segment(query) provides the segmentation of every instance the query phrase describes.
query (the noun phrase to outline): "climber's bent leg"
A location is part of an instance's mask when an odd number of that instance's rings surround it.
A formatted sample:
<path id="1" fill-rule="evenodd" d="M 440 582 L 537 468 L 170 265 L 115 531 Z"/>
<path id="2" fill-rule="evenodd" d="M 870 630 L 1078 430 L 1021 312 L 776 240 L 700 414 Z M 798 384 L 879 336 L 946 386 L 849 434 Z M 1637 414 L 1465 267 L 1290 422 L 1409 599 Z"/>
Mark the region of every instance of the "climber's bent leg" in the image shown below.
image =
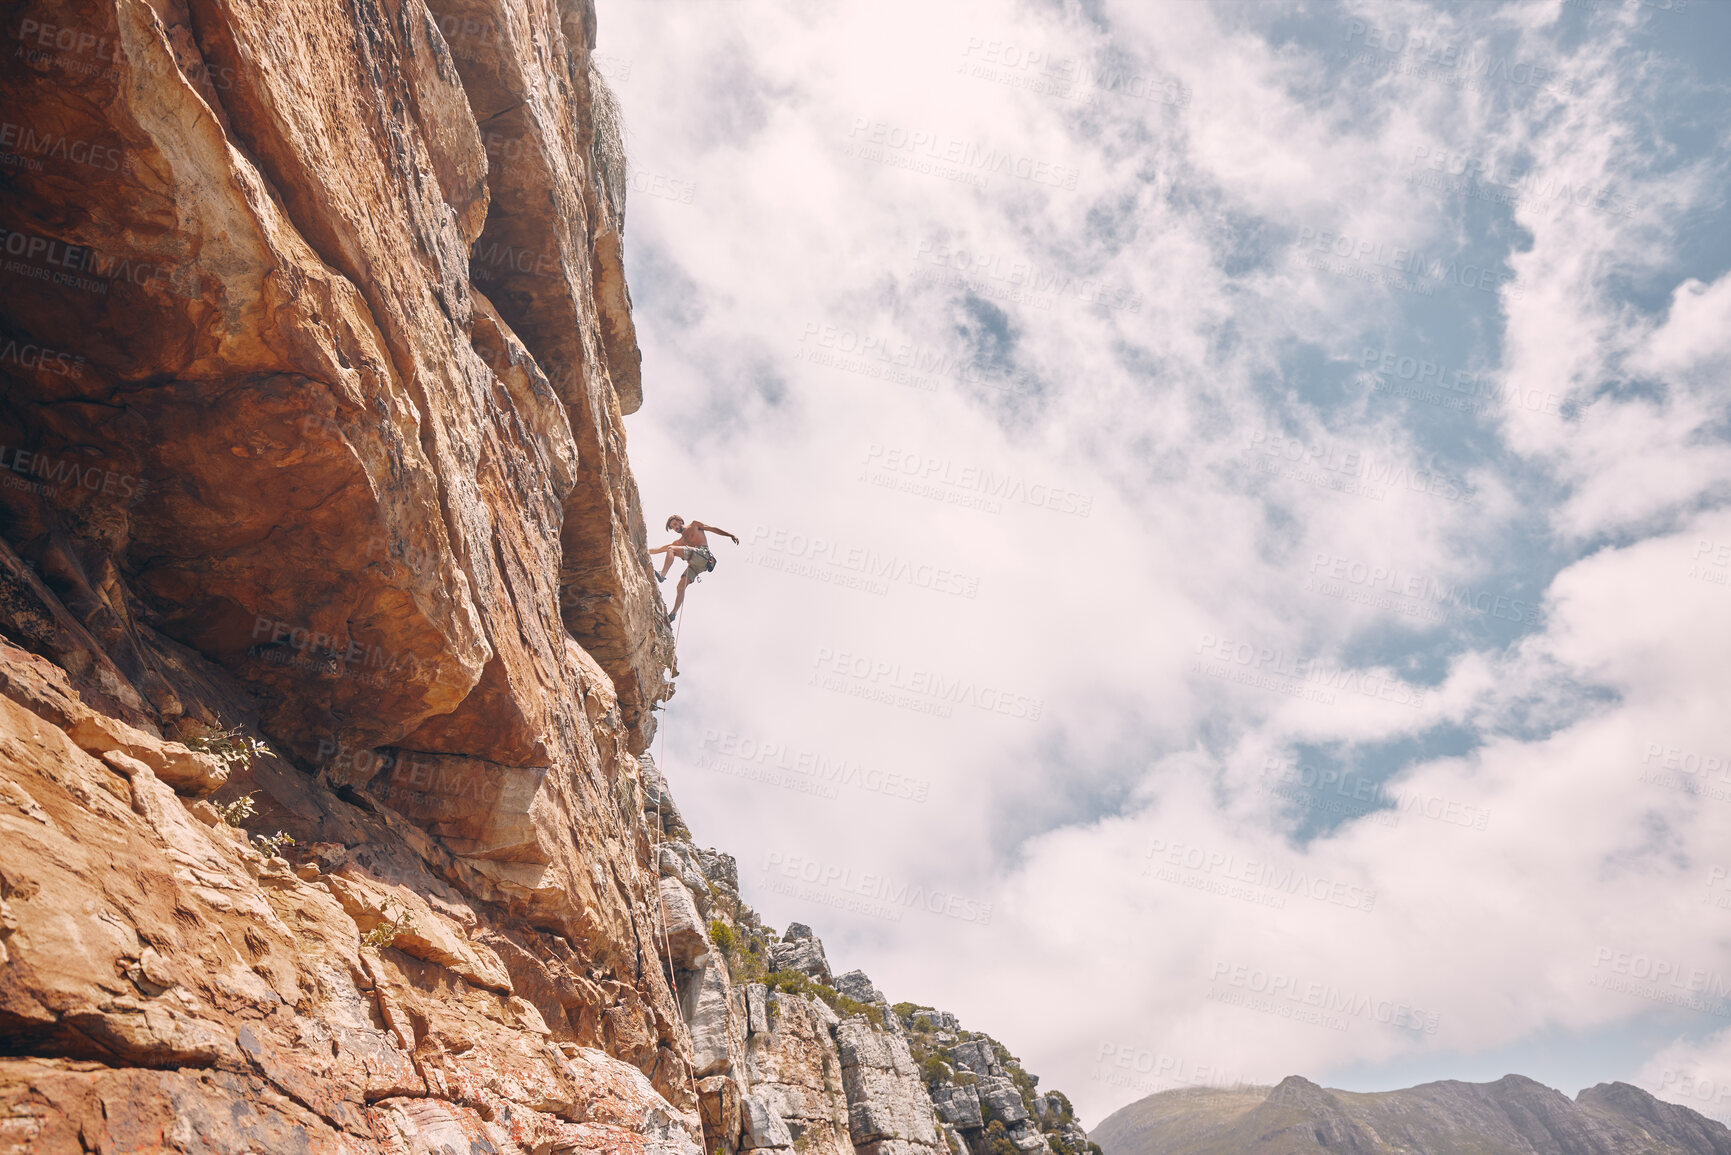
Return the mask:
<path id="1" fill-rule="evenodd" d="M 669 614 L 670 621 L 675 617 L 682 605 L 689 581 L 688 576 L 682 576 L 677 585 L 675 604 Z"/>

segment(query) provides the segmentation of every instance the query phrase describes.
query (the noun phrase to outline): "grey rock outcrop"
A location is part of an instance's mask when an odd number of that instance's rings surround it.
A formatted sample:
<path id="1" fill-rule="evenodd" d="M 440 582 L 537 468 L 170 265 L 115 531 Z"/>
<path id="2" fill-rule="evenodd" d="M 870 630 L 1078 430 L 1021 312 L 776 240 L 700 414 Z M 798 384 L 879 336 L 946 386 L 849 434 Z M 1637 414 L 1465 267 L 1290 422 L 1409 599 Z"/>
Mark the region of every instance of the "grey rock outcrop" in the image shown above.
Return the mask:
<path id="1" fill-rule="evenodd" d="M 689 889 L 677 878 L 664 877 L 660 881 L 660 890 L 668 949 L 675 969 L 686 970 L 694 968 L 708 957 L 711 947 L 704 921 L 700 915 Z"/>
<path id="2" fill-rule="evenodd" d="M 861 969 L 833 977 L 822 942 L 808 925 L 793 922 L 778 942 L 737 895 L 737 863 L 728 855 L 695 847 L 678 827 L 666 831 L 656 859 L 668 944 L 678 983 L 678 1008 L 689 1038 L 707 1151 L 733 1155 L 796 1149 L 803 1155 L 967 1155 L 982 1150 L 987 1125 L 1002 1124 L 1004 1140 L 1026 1155 L 1036 1155 L 1055 1143 L 1061 1155 L 1086 1155 L 1087 1142 L 1062 1096 L 1042 1097 L 1034 1108 L 1023 1098 L 1018 1067 L 999 1044 L 982 1035 L 957 1043 L 961 1025 L 947 1012 L 925 1009 L 901 1017 Z M 732 977 L 742 966 L 753 975 L 791 970 L 834 990 L 821 998 Z M 826 1002 L 839 994 L 874 1009 L 843 1018 Z M 658 778 L 645 791 L 653 796 L 662 789 Z"/>
<path id="3" fill-rule="evenodd" d="M 664 878 L 678 878 L 690 892 L 699 912 L 708 918 L 712 902 L 712 886 L 700 868 L 694 849 L 689 843 L 678 841 L 667 841 L 661 846 L 658 859 L 658 872 Z"/>
<path id="4" fill-rule="evenodd" d="M 771 961 L 774 969 L 797 971 L 827 985 L 832 982 L 831 972 L 821 941 L 811 934 L 809 929 L 799 924 L 792 924 L 789 929 L 790 935 L 796 927 L 805 931 L 804 935 L 776 944 L 771 949 Z"/>
<path id="5" fill-rule="evenodd" d="M 734 1051 L 734 1026 L 730 1010 L 732 1000 L 725 965 L 705 966 L 693 980 L 681 984 L 681 1011 L 691 1035 L 693 1052 L 693 1065 L 699 1077 L 725 1073 L 731 1068 Z"/>
<path id="6" fill-rule="evenodd" d="M 857 969 L 837 977 L 833 985 L 838 992 L 859 1002 L 881 1004 L 886 1002 L 885 997 L 871 982 L 864 972 Z"/>
<path id="7" fill-rule="evenodd" d="M 712 886 L 726 892 L 737 900 L 739 889 L 737 861 L 733 856 L 710 849 L 698 849 L 694 852 L 698 867 Z"/>
<path id="8" fill-rule="evenodd" d="M 947 1012 L 925 1009 L 914 1011 L 911 1017 L 919 1024 L 932 1031 L 952 1034 L 960 1030 L 959 1025 L 954 1015 Z"/>
<path id="9" fill-rule="evenodd" d="M 940 1088 L 932 1094 L 933 1104 L 941 1119 L 957 1129 L 966 1130 L 985 1126 L 979 1096 L 974 1086 L 961 1086 L 952 1084 Z"/>
<path id="10" fill-rule="evenodd" d="M 740 1143 L 741 1150 L 785 1148 L 792 1147 L 794 1140 L 781 1116 L 762 1100 L 755 1096 L 746 1096 L 742 1102 L 742 1118 L 743 1130 Z"/>
<path id="11" fill-rule="evenodd" d="M 981 1108 L 988 1121 L 996 1120 L 1008 1126 L 1028 1120 L 1032 1117 L 1015 1085 L 1008 1077 L 987 1075 L 980 1078 L 976 1088 Z"/>
<path id="12" fill-rule="evenodd" d="M 778 992 L 769 994 L 759 985 L 746 988 L 751 1028 L 746 1041 L 746 1072 L 752 1094 L 784 1120 L 806 1155 L 851 1155 L 847 1097 L 843 1083 L 840 1057 L 826 1016 L 818 1014 L 819 1004 L 808 998 Z M 760 1023 L 757 1006 L 766 1004 Z"/>
<path id="13" fill-rule="evenodd" d="M 769 1029 L 767 988 L 760 982 L 745 985 L 743 993 L 746 1005 L 746 1035 L 767 1033 Z"/>
<path id="14" fill-rule="evenodd" d="M 989 1076 L 1003 1076 L 1004 1072 L 992 1047 L 985 1040 L 974 1039 L 966 1042 L 957 1044 L 951 1048 L 951 1054 L 958 1066 L 983 1078 Z"/>
<path id="15" fill-rule="evenodd" d="M 932 1102 L 922 1083 L 904 1038 L 872 1029 L 870 1020 L 858 1015 L 842 1021 L 835 1032 L 849 1106 L 850 1135 L 857 1148 L 892 1142 L 901 1146 L 879 1149 L 879 1155 L 907 1155 L 908 1149 L 936 1150 L 939 1142 Z"/>

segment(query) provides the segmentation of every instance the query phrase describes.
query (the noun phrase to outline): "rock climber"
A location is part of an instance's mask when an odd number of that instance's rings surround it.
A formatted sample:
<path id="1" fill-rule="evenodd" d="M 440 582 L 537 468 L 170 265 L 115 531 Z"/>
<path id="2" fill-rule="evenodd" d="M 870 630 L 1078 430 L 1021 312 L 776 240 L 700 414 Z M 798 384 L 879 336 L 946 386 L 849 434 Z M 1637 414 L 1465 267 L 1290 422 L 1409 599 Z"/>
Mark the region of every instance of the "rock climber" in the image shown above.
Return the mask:
<path id="1" fill-rule="evenodd" d="M 706 530 L 731 539 L 736 546 L 740 542 L 737 536 L 721 528 L 694 520 L 688 524 L 679 514 L 668 517 L 665 528 L 679 535 L 675 542 L 649 551 L 650 555 L 665 554 L 660 571 L 655 574 L 658 581 L 664 581 L 676 557 L 687 561 L 687 567 L 678 582 L 674 607 L 668 615 L 668 622 L 673 622 L 681 607 L 687 586 L 699 580 L 716 567 L 716 559 L 708 547 Z"/>

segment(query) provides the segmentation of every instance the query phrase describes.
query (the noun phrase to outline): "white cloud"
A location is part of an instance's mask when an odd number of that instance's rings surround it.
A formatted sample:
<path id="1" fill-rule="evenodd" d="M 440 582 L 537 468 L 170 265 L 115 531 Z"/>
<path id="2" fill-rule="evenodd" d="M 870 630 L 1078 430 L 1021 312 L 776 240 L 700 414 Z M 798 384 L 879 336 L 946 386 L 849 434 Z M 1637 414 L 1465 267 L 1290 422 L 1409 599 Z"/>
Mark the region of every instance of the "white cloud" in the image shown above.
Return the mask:
<path id="1" fill-rule="evenodd" d="M 1535 1036 L 1681 1012 L 1592 982 L 1633 951 L 1729 973 L 1724 928 L 1695 910 L 1731 806 L 1662 771 L 1667 757 L 1718 749 L 1731 610 L 1723 503 L 1727 277 L 1689 261 L 1716 163 L 1661 143 L 1652 111 L 1687 84 L 1648 48 L 1649 24 L 1600 16 L 1588 35 L 1557 32 L 1558 5 L 1448 16 L 1403 4 L 1226 17 L 1205 7 L 746 3 L 602 7 L 601 47 L 618 77 L 636 173 L 627 239 L 648 399 L 628 430 L 651 525 L 675 510 L 739 532 L 681 617 L 681 685 L 666 722 L 668 768 L 698 837 L 739 855 L 745 893 L 771 920 L 813 922 L 836 962 L 863 966 L 891 997 L 938 1003 L 1004 1040 L 1092 1121 L 1172 1079 L 1317 1077 L 1416 1056 L 1447 1078 L 1452 1060 Z M 1254 971 L 1369 999 L 1366 1010 L 1314 1023 L 1247 1005 Z M 804 755 L 925 783 L 926 802 L 847 785 L 827 797 L 763 775 Z M 953 894 L 966 918 L 854 899 L 884 882 Z M 1180 844 L 1215 864 L 1166 878 L 1140 872 Z M 814 900 L 781 872 L 798 862 L 835 876 Z M 1266 885 L 1295 872 L 1327 884 L 1316 899 Z M 1634 1077 L 1649 1055 L 1615 1054 L 1605 1077 Z M 1382 778 L 1399 821 L 1365 814 Z M 1369 911 L 1334 900 L 1375 891 Z"/>

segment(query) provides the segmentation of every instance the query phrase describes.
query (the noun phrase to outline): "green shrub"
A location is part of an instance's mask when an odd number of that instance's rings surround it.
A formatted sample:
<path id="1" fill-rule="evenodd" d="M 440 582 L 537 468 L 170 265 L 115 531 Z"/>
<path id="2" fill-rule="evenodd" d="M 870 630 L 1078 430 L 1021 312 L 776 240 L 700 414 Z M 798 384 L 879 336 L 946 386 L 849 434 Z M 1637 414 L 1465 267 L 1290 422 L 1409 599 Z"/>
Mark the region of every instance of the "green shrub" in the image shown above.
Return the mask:
<path id="1" fill-rule="evenodd" d="M 365 944 L 380 948 L 392 946 L 399 935 L 414 932 L 415 923 L 411 913 L 405 910 L 398 919 L 391 919 L 389 913 L 393 900 L 388 898 L 381 904 L 380 913 L 386 920 L 365 934 L 362 939 Z"/>
<path id="2" fill-rule="evenodd" d="M 947 1083 L 953 1073 L 949 1064 L 936 1054 L 929 1054 L 918 1063 L 921 1075 L 928 1087 L 934 1088 Z"/>
<path id="3" fill-rule="evenodd" d="M 771 989 L 820 999 L 839 1015 L 846 1016 L 862 1014 L 879 1027 L 883 1026 L 882 1009 L 874 1005 L 862 1003 L 838 992 L 827 985 L 818 982 L 801 972 L 783 969 L 769 974 L 761 980 Z"/>
<path id="4" fill-rule="evenodd" d="M 239 827 L 245 819 L 254 815 L 257 811 L 253 801 L 253 792 L 249 792 L 230 803 L 214 806 L 222 821 L 229 825 Z"/>
<path id="5" fill-rule="evenodd" d="M 716 919 L 711 921 L 709 928 L 711 942 L 726 955 L 735 951 L 737 946 L 732 929 L 722 920 Z"/>
<path id="6" fill-rule="evenodd" d="M 769 973 L 763 979 L 764 984 L 770 989 L 798 995 L 808 995 L 814 993 L 813 989 L 816 985 L 808 976 L 801 972 L 785 969 Z"/>
<path id="7" fill-rule="evenodd" d="M 985 1128 L 980 1142 L 974 1147 L 975 1155 L 1021 1155 L 1020 1151 L 1011 1140 L 1001 1122 L 993 1119 Z"/>
<path id="8" fill-rule="evenodd" d="M 283 845 L 294 845 L 296 840 L 290 835 L 280 830 L 275 835 L 267 836 L 253 836 L 252 842 L 262 855 L 267 859 L 276 856 Z"/>

